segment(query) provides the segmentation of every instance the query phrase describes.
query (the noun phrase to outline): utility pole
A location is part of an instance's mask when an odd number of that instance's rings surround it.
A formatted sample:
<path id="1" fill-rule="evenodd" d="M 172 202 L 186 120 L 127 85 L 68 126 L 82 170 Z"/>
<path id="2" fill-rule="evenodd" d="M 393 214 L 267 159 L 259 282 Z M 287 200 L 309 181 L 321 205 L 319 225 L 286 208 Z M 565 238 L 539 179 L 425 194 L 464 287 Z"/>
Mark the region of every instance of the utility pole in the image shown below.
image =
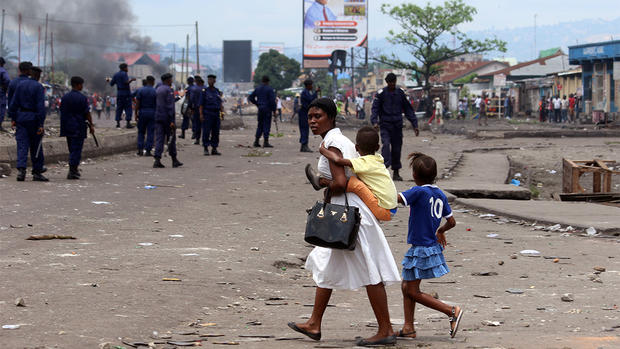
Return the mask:
<path id="1" fill-rule="evenodd" d="M 198 74 L 202 73 L 200 71 L 199 50 L 199 46 L 198 21 L 195 22 L 196 32 L 196 58 L 197 70 L 197 74 Z"/>
<path id="2" fill-rule="evenodd" d="M 537 32 L 537 14 L 534 14 L 534 59 L 538 58 L 537 57 L 536 37 L 537 35 L 536 30 Z"/>
<path id="3" fill-rule="evenodd" d="M 22 16 L 20 12 L 18 15 L 18 63 L 21 62 L 21 34 Z"/>
<path id="4" fill-rule="evenodd" d="M 38 39 L 37 56 L 37 66 L 40 66 L 40 52 L 41 34 L 41 28 L 42 27 L 38 26 Z"/>
<path id="5" fill-rule="evenodd" d="M 181 84 L 182 86 L 185 82 L 185 48 L 182 48 L 182 52 L 181 67 Z"/>
<path id="6" fill-rule="evenodd" d="M 172 62 L 172 69 L 174 77 L 175 82 L 176 80 L 176 68 L 175 70 L 176 64 L 176 44 L 173 44 Z"/>
<path id="7" fill-rule="evenodd" d="M 48 15 L 46 12 L 45 36 L 44 45 L 44 52 L 43 65 L 44 77 L 45 75 L 46 70 L 47 66 L 46 63 L 47 53 L 47 49 L 48 31 Z"/>
<path id="8" fill-rule="evenodd" d="M 51 32 L 51 73 L 53 76 L 54 72 L 54 47 L 53 32 Z"/>
<path id="9" fill-rule="evenodd" d="M 189 76 L 189 34 L 187 34 L 186 37 L 186 48 L 185 52 L 186 56 L 186 65 L 187 79 Z"/>
<path id="10" fill-rule="evenodd" d="M 3 46 L 4 32 L 5 14 L 5 9 L 2 9 L 2 20 L 1 24 L 0 39 L 0 47 L 5 47 Z"/>
<path id="11" fill-rule="evenodd" d="M 354 49 L 352 46 L 351 51 L 351 85 L 352 91 L 351 96 L 355 96 L 355 85 L 354 74 L 355 70 L 354 61 Z"/>

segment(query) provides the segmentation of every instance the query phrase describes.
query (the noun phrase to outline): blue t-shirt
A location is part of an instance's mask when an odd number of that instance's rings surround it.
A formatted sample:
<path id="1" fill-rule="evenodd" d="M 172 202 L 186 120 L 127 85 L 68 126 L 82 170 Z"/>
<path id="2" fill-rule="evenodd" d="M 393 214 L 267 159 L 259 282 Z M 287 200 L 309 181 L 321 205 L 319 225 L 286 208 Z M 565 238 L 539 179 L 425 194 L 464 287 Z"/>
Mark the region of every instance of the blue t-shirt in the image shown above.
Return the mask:
<path id="1" fill-rule="evenodd" d="M 430 246 L 437 243 L 436 232 L 440 226 L 442 218 L 448 218 L 452 216 L 452 211 L 447 198 L 443 192 L 436 185 L 423 185 L 412 188 L 400 194 L 405 206 L 410 206 L 410 212 L 407 243 L 416 246 Z"/>

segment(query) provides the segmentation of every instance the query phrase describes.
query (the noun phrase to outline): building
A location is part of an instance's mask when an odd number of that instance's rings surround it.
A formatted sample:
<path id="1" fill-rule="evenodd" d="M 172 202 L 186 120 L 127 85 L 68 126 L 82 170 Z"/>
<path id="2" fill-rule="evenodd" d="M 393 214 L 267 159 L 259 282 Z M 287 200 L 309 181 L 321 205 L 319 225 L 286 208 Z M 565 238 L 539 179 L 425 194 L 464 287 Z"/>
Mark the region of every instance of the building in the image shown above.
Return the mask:
<path id="1" fill-rule="evenodd" d="M 141 52 L 116 52 L 114 53 L 107 53 L 103 55 L 104 59 L 116 63 L 126 63 L 128 66 L 128 75 L 131 77 L 135 77 L 139 83 L 138 86 L 141 86 L 140 81 L 144 79 L 149 75 L 156 76 L 156 66 L 160 64 L 160 54 L 149 54 Z"/>
<path id="2" fill-rule="evenodd" d="M 569 60 L 571 64 L 581 65 L 582 71 L 582 78 L 583 104 L 585 113 L 597 112 L 610 113 L 616 114 L 620 105 L 620 94 L 616 93 L 620 88 L 620 40 L 611 41 L 572 46 L 569 47 Z"/>

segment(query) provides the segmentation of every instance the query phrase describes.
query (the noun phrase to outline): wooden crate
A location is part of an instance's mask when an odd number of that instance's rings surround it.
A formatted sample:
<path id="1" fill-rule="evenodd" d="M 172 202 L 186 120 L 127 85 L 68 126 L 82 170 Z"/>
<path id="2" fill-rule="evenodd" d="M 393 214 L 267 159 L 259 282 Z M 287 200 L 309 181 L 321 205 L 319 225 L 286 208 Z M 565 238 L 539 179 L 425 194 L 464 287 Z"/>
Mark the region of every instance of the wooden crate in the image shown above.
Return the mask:
<path id="1" fill-rule="evenodd" d="M 612 174 L 620 174 L 620 171 L 614 171 L 609 169 L 607 165 L 614 165 L 616 161 L 595 159 L 593 160 L 571 160 L 563 158 L 563 185 L 562 187 L 563 193 L 586 193 L 586 190 L 580 185 L 579 181 L 581 176 L 586 173 L 593 173 L 593 193 L 607 193 L 611 192 L 612 178 Z"/>

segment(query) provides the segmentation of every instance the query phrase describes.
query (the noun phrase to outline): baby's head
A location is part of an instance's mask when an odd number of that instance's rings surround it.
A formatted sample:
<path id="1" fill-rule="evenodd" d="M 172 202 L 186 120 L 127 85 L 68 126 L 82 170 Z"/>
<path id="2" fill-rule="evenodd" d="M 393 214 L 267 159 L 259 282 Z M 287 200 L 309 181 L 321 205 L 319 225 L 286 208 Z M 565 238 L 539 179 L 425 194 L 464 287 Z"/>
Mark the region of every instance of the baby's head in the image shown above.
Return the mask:
<path id="1" fill-rule="evenodd" d="M 436 162 L 433 158 L 422 153 L 414 152 L 409 155 L 408 158 L 410 161 L 410 166 L 413 171 L 413 176 L 415 183 L 419 186 L 423 185 L 432 184 L 435 182 L 437 174 L 437 166 Z"/>
<path id="2" fill-rule="evenodd" d="M 361 156 L 370 155 L 375 154 L 379 149 L 379 136 L 376 130 L 372 127 L 368 126 L 365 126 L 358 130 L 356 137 L 356 149 Z"/>

